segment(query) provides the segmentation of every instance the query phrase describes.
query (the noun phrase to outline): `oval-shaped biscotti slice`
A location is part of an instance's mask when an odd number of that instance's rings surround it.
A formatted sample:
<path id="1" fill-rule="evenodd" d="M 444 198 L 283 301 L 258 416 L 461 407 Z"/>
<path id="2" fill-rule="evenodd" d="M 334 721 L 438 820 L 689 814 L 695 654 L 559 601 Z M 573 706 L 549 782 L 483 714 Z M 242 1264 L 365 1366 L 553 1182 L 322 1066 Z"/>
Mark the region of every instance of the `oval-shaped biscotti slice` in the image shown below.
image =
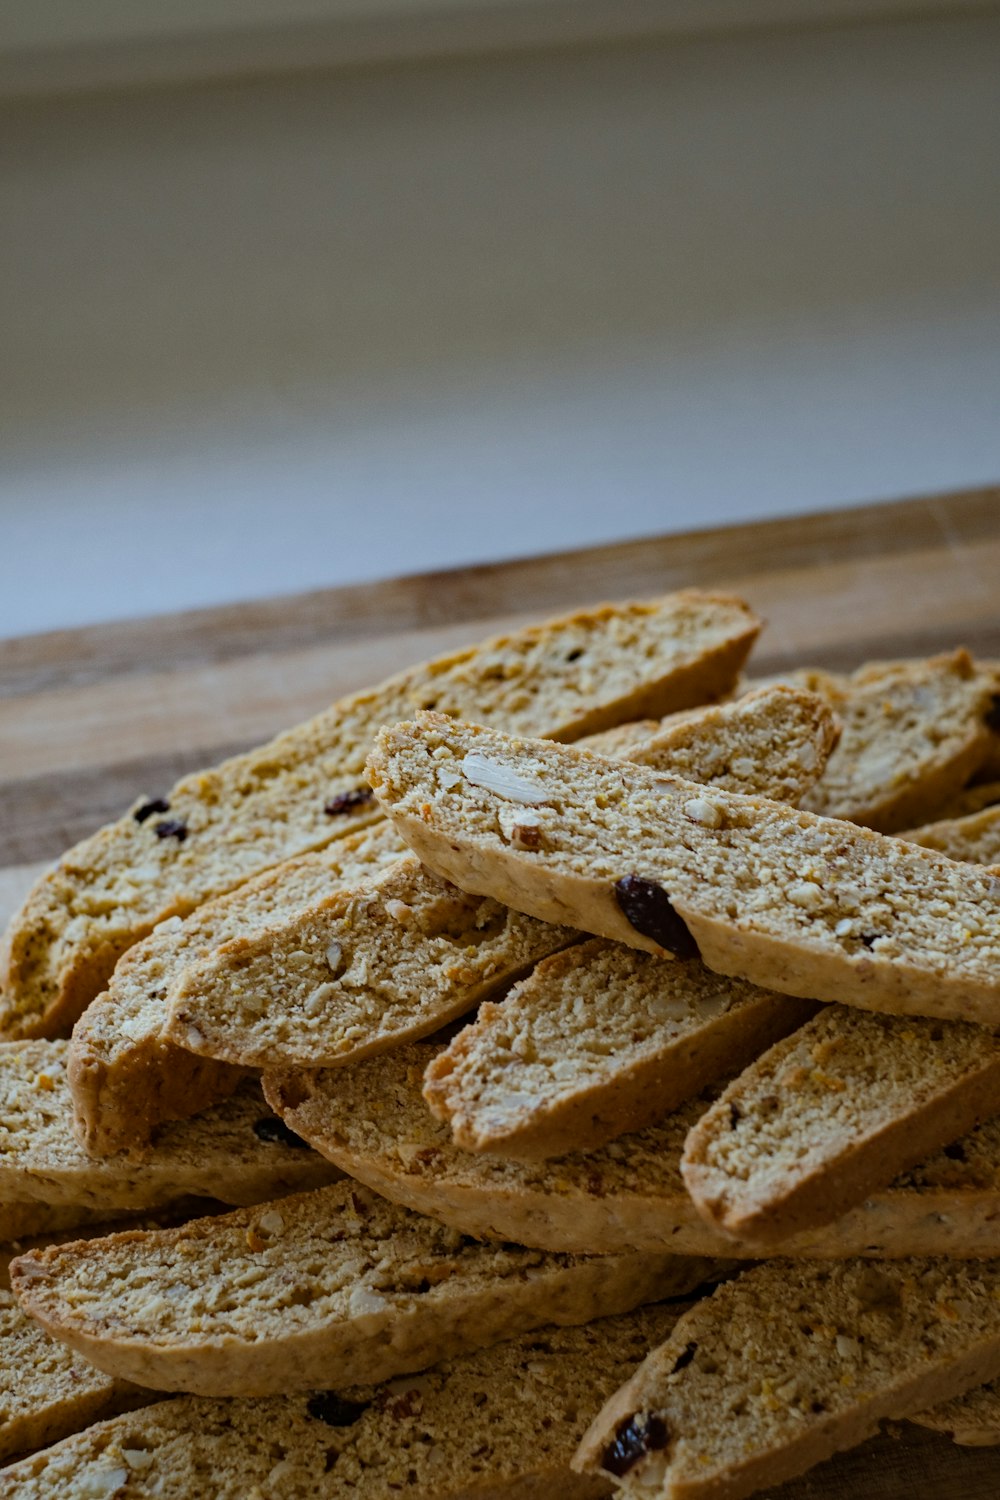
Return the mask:
<path id="1" fill-rule="evenodd" d="M 995 753 L 999 739 L 993 728 L 995 679 L 992 672 L 980 669 L 964 649 L 922 660 L 871 663 L 848 675 L 803 672 L 792 674 L 792 680 L 826 695 L 843 728 L 841 738 L 817 784 L 803 797 L 803 807 L 827 816 L 848 819 L 885 832 L 895 832 L 936 815 L 939 808 L 961 791 L 970 777 L 985 767 Z"/>
<path id="2" fill-rule="evenodd" d="M 416 1500 L 523 1500 L 548 1494 L 560 1500 L 603 1500 L 612 1493 L 610 1483 L 569 1470 L 574 1449 L 595 1412 L 653 1346 L 663 1341 L 685 1307 L 677 1303 L 648 1307 L 574 1328 L 549 1327 L 380 1386 L 335 1385 L 299 1396 L 221 1400 L 184 1396 L 99 1425 L 0 1472 L 0 1494 L 7 1500 L 108 1500 L 112 1496 L 174 1500 L 209 1500 L 205 1476 L 210 1476 L 211 1500 L 319 1500 L 349 1494 L 357 1500 L 395 1500 L 401 1490 Z"/>
<path id="3" fill-rule="evenodd" d="M 606 1253 L 631 1248 L 759 1258 L 760 1247 L 729 1239 L 710 1227 L 694 1207 L 679 1171 L 684 1140 L 710 1100 L 694 1098 L 655 1124 L 592 1151 L 577 1151 L 546 1162 L 524 1162 L 457 1149 L 448 1128 L 430 1115 L 421 1096 L 421 1082 L 436 1047 L 417 1042 L 344 1069 L 266 1073 L 264 1083 L 268 1099 L 290 1125 L 340 1168 L 386 1197 L 466 1232 L 560 1251 Z M 946 1255 L 965 1257 L 1000 1256 L 1000 1119 L 992 1119 L 904 1175 L 833 1224 L 789 1240 L 783 1253 L 812 1257 Z"/>
<path id="4" fill-rule="evenodd" d="M 858 1260 L 822 1265 L 779 1261 L 750 1270 L 692 1308 L 595 1419 L 574 1462 L 583 1471 L 614 1476 L 623 1494 L 647 1500 L 736 1500 L 796 1475 L 835 1453 L 872 1437 L 884 1419 L 904 1417 L 976 1386 L 1000 1373 L 1000 1301 L 996 1294 L 998 1263 L 917 1259 L 872 1265 Z"/>
<path id="5" fill-rule="evenodd" d="M 592 939 L 543 961 L 499 1003 L 482 1005 L 477 1015 L 428 1066 L 423 1093 L 433 1113 L 450 1124 L 456 1144 L 465 1149 L 535 1160 L 590 1148 L 651 1123 L 712 1083 L 740 1068 L 811 1015 L 814 1005 L 714 974 L 696 961 L 677 965 L 603 939 Z"/>
<path id="6" fill-rule="evenodd" d="M 226 943 L 216 954 L 187 968 L 177 985 L 166 1028 L 168 1037 L 194 1053 L 248 1066 L 345 1064 L 431 1032 L 472 1008 L 478 1000 L 580 936 L 574 929 L 546 924 L 487 899 L 468 895 L 427 871 L 411 853 L 374 878 L 360 881 L 299 912 L 290 921 Z"/>
<path id="7" fill-rule="evenodd" d="M 327 1380 L 334 1369 L 346 1384 L 386 1379 L 550 1322 L 575 1325 L 661 1296 L 689 1292 L 712 1271 L 709 1261 L 643 1253 L 604 1257 L 574 1257 L 476 1241 L 388 1202 L 357 1183 L 344 1183 L 165 1231 L 122 1234 L 29 1253 L 11 1263 L 11 1284 L 26 1309 L 48 1330 L 106 1371 L 154 1388 L 214 1395 L 258 1395 L 309 1389 Z"/>
<path id="8" fill-rule="evenodd" d="M 992 866 L 1000 863 L 1000 807 L 991 805 L 978 812 L 927 824 L 906 831 L 900 836 L 912 843 L 941 852 L 951 859 Z"/>
<path id="9" fill-rule="evenodd" d="M 350 832 L 379 815 L 363 775 L 364 760 L 377 727 L 425 707 L 530 734 L 570 740 L 632 718 L 685 708 L 720 696 L 730 688 L 761 626 L 742 600 L 688 590 L 646 603 L 600 606 L 505 635 L 403 672 L 380 686 L 343 699 L 317 717 L 218 767 L 188 776 L 167 792 L 141 800 L 125 817 L 74 847 L 36 884 L 8 930 L 1 967 L 0 1031 L 10 1038 L 58 1034 L 72 1025 L 92 999 L 103 990 L 120 956 L 167 917 L 182 915 L 262 871 Z"/>
<path id="10" fill-rule="evenodd" d="M 840 735 L 839 721 L 821 696 L 790 685 L 776 684 L 752 691 L 731 702 L 671 716 L 662 721 L 620 726 L 581 742 L 581 746 L 601 755 L 619 757 L 688 779 L 739 793 L 766 796 L 795 805 L 822 774 Z"/>
<path id="11" fill-rule="evenodd" d="M 170 1001 L 184 969 L 225 942 L 284 920 L 347 883 L 375 872 L 408 851 L 390 825 L 383 823 L 338 841 L 329 848 L 285 863 L 251 880 L 231 893 L 204 904 L 185 920 L 171 918 L 129 951 L 117 966 L 106 991 L 92 1002 L 74 1028 L 69 1050 L 68 1074 L 74 1109 L 74 1132 L 88 1154 L 106 1155 L 147 1146 L 156 1127 L 166 1121 L 187 1118 L 232 1093 L 243 1075 L 241 1068 L 191 1054 L 163 1034 Z"/>
<path id="12" fill-rule="evenodd" d="M 215 1198 L 230 1203 L 252 1203 L 281 1193 L 321 1186 L 337 1175 L 320 1155 L 307 1148 L 266 1108 L 256 1081 L 244 1083 L 236 1094 L 195 1119 L 165 1126 L 154 1146 L 138 1161 L 122 1155 L 92 1159 L 77 1143 L 70 1128 L 71 1109 L 66 1077 L 66 1042 L 32 1041 L 0 1044 L 0 1205 L 10 1200 L 67 1210 L 69 1227 L 95 1212 L 159 1206 L 186 1196 Z M 41 1232 L 49 1224 L 20 1228 L 19 1233 Z"/>
<path id="13" fill-rule="evenodd" d="M 772 1046 L 738 1076 L 687 1136 L 681 1170 L 695 1204 L 712 1226 L 739 1239 L 774 1248 L 792 1235 L 829 1223 L 907 1168 L 995 1113 L 1000 1095 L 1000 1043 L 989 1031 L 967 1023 L 893 1017 L 828 1006 L 800 1029 Z"/>
<path id="14" fill-rule="evenodd" d="M 1000 1026 L 1000 882 L 992 874 L 860 827 L 763 800 L 706 788 L 569 747 L 516 739 L 428 714 L 381 732 L 368 766 L 371 782 L 400 832 L 425 863 L 466 890 L 484 893 L 542 919 L 563 921 L 651 952 L 700 955 L 709 968 L 790 994 L 897 1013 L 949 1016 Z M 508 839 L 504 821 L 523 804 L 531 807 L 539 832 L 530 850 Z"/>

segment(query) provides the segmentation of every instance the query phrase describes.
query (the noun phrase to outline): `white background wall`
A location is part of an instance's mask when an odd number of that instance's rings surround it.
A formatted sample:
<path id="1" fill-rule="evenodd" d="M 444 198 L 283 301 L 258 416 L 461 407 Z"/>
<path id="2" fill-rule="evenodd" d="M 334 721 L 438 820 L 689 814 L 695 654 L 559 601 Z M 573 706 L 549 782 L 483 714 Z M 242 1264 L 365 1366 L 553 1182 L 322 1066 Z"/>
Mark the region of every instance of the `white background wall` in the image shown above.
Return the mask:
<path id="1" fill-rule="evenodd" d="M 1000 18 L 978 17 L 627 44 L 59 99 L 12 100 L 0 109 L 0 410 L 0 635 L 995 480 L 1000 476 Z"/>

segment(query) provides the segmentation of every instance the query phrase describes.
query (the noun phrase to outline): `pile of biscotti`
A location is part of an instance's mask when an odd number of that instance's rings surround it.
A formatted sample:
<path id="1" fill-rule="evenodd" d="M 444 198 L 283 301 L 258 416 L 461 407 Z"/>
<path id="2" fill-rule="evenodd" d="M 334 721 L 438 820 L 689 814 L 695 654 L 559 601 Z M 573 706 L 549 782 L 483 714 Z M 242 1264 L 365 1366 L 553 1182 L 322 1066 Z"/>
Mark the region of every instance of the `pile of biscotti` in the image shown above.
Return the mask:
<path id="1" fill-rule="evenodd" d="M 0 1014 L 0 1497 L 302 1500 L 351 1494 L 359 1500 L 631 1496 L 740 1500 L 872 1435 L 886 1419 L 910 1419 L 972 1444 L 1000 1438 L 1000 1108 L 1000 669 L 959 649 L 926 660 L 869 664 L 845 676 L 804 667 L 776 680 L 746 675 L 761 623 L 741 599 L 690 590 L 653 601 L 584 610 L 404 671 L 251 752 L 149 796 L 68 854 L 34 886 L 5 936 Z"/>

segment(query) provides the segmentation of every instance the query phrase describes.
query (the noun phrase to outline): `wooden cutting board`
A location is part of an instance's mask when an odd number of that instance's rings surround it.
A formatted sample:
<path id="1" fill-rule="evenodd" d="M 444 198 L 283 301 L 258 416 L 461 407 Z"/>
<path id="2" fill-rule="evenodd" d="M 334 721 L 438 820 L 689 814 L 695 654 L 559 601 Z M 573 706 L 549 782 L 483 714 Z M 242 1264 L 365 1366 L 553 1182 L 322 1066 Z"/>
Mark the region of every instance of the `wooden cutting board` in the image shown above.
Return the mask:
<path id="1" fill-rule="evenodd" d="M 693 584 L 741 592 L 769 622 L 754 659 L 755 672 L 802 663 L 845 668 L 871 658 L 925 654 L 963 644 L 979 655 L 1000 657 L 1000 488 L 668 537 L 150 619 L 0 642 L 0 920 L 5 920 L 43 864 L 143 795 L 161 794 L 180 774 L 260 741 L 340 696 L 420 659 L 519 623 L 601 599 L 639 597 Z M 769 1494 L 789 1500 L 992 1500 L 1000 1496 L 1000 1449 L 963 1450 L 919 1429 L 901 1427 Z"/>

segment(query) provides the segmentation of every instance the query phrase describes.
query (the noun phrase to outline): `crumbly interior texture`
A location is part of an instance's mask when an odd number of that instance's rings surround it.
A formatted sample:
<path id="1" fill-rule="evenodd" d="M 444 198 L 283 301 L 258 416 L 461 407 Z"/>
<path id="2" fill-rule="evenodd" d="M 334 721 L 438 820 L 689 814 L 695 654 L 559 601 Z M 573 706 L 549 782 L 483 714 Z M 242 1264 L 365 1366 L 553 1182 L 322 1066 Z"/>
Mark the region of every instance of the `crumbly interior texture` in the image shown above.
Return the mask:
<path id="1" fill-rule="evenodd" d="M 750 692 L 735 701 L 608 731 L 585 741 L 584 746 L 598 754 L 622 758 L 733 792 L 766 796 L 795 805 L 820 777 L 839 738 L 839 722 L 821 696 L 782 683 Z"/>
<path id="2" fill-rule="evenodd" d="M 674 963 L 598 938 L 544 960 L 499 1003 L 481 1005 L 477 1016 L 428 1067 L 423 1094 L 433 1112 L 450 1123 L 457 1145 L 470 1150 L 493 1150 L 516 1156 L 547 1156 L 598 1144 L 651 1122 L 726 1073 L 742 1066 L 812 1013 L 810 1004 L 713 974 L 697 961 Z"/>
<path id="3" fill-rule="evenodd" d="M 284 1192 L 320 1186 L 331 1179 L 330 1165 L 285 1132 L 262 1100 L 258 1084 L 246 1082 L 236 1094 L 195 1119 L 165 1126 L 156 1143 L 141 1160 L 123 1157 L 90 1158 L 77 1143 L 70 1128 L 71 1107 L 66 1077 L 67 1042 L 28 1041 L 0 1044 L 0 1199 L 97 1211 L 155 1206 L 185 1195 L 212 1197 L 233 1203 L 245 1203 Z"/>
<path id="4" fill-rule="evenodd" d="M 233 940 L 210 958 L 189 967 L 178 983 L 168 1022 L 168 1036 L 191 1051 L 250 1066 L 346 1062 L 429 1032 L 470 1009 L 479 998 L 578 937 L 577 931 L 528 918 L 488 898 L 470 896 L 425 870 L 410 854 L 375 879 L 364 880 L 254 936 Z"/>
<path id="5" fill-rule="evenodd" d="M 714 1225 L 737 1236 L 777 1245 L 788 1235 L 831 1221 L 899 1172 L 993 1114 L 1000 1089 L 1000 1043 L 991 1033 L 968 1023 L 894 1017 L 828 1006 L 801 1028 L 765 1052 L 734 1081 L 688 1135 L 681 1170 L 694 1201 Z"/>
<path id="6" fill-rule="evenodd" d="M 132 1386 L 104 1374 L 44 1332 L 38 1324 L 25 1315 L 10 1292 L 0 1290 L 0 1462 L 32 1448 L 55 1442 L 80 1428 L 130 1406 L 139 1405 L 154 1398 Z"/>
<path id="7" fill-rule="evenodd" d="M 126 816 L 70 850 L 35 886 L 9 929 L 5 953 L 0 1028 L 12 1037 L 53 1033 L 70 1026 L 104 987 L 121 955 L 167 917 L 186 915 L 202 902 L 234 888 L 262 870 L 333 841 L 379 816 L 364 778 L 364 761 L 377 726 L 424 708 L 502 726 L 514 732 L 571 739 L 626 719 L 690 706 L 727 692 L 761 627 L 746 605 L 734 598 L 687 591 L 649 603 L 603 606 L 517 632 L 408 670 L 378 687 L 339 701 L 325 712 L 247 754 L 185 778 L 165 794 L 142 800 Z"/>
<path id="8" fill-rule="evenodd" d="M 827 816 L 845 818 L 890 833 L 933 815 L 937 807 L 958 793 L 995 751 L 997 736 L 988 724 L 995 684 L 992 674 L 979 670 L 966 651 L 960 650 L 923 661 L 871 664 L 848 676 L 803 673 L 806 687 L 823 690 L 842 725 L 842 736 L 816 786 L 803 799 L 802 806 Z"/>
<path id="9" fill-rule="evenodd" d="M 857 1260 L 818 1266 L 786 1261 L 751 1269 L 690 1310 L 598 1417 L 585 1438 L 575 1462 L 588 1472 L 618 1472 L 622 1492 L 629 1497 L 716 1496 L 738 1500 L 761 1486 L 780 1483 L 835 1452 L 873 1435 L 884 1418 L 904 1417 L 933 1401 L 954 1396 L 1000 1371 L 1000 1301 L 996 1294 L 998 1263 L 916 1259 L 873 1266 Z"/>
<path id="10" fill-rule="evenodd" d="M 1000 1025 L 1000 881 L 989 872 L 856 826 L 785 807 L 773 801 L 707 789 L 630 764 L 604 760 L 579 749 L 516 739 L 428 714 L 380 732 L 368 771 L 379 797 L 410 846 L 440 875 L 543 918 L 570 921 L 588 931 L 660 953 L 671 944 L 677 917 L 709 967 L 788 993 L 894 1012 L 947 1015 Z M 504 836 L 505 808 L 530 796 L 538 827 L 534 848 L 523 848 Z M 659 903 L 647 935 L 628 918 L 619 881 L 636 882 Z M 463 774 L 471 756 L 494 767 L 490 786 Z"/>
<path id="11" fill-rule="evenodd" d="M 598 1500 L 611 1494 L 610 1481 L 573 1474 L 568 1467 L 576 1444 L 600 1404 L 671 1329 L 684 1304 L 652 1306 L 576 1328 L 548 1328 L 380 1386 L 341 1386 L 298 1396 L 219 1401 L 186 1396 L 95 1427 L 5 1471 L 20 1500 L 110 1500 L 155 1496 L 164 1500 L 313 1500 L 350 1493 L 360 1500 L 387 1500 L 401 1490 L 445 1500 L 497 1500 L 504 1494 L 519 1500 Z"/>
<path id="12" fill-rule="evenodd" d="M 1000 864 L 1000 807 L 991 804 L 982 811 L 951 819 L 944 819 L 906 831 L 902 836 L 908 841 L 927 848 L 935 849 L 952 859 L 990 866 Z"/>
<path id="13" fill-rule="evenodd" d="M 167 1120 L 187 1118 L 232 1093 L 243 1075 L 242 1070 L 210 1059 L 196 1060 L 163 1034 L 170 1000 L 184 969 L 230 939 L 281 921 L 346 884 L 376 872 L 407 852 L 390 824 L 383 823 L 338 841 L 327 849 L 285 863 L 251 880 L 228 895 L 206 903 L 185 920 L 170 918 L 125 954 L 111 978 L 107 991 L 92 1002 L 74 1029 L 68 1060 L 76 1136 L 89 1153 L 101 1155 L 147 1145 L 155 1127 Z"/>
<path id="14" fill-rule="evenodd" d="M 290 1124 L 340 1167 L 385 1196 L 467 1232 L 556 1250 L 601 1253 L 624 1248 L 675 1249 L 678 1253 L 758 1257 L 761 1248 L 729 1239 L 710 1227 L 694 1207 L 680 1176 L 680 1159 L 687 1134 L 711 1102 L 711 1094 L 692 1099 L 654 1125 L 591 1151 L 576 1151 L 546 1162 L 509 1160 L 497 1155 L 472 1155 L 456 1147 L 447 1126 L 431 1117 L 420 1094 L 424 1072 L 439 1048 L 418 1042 L 363 1062 L 350 1069 L 265 1074 L 267 1097 Z M 817 1257 L 941 1254 L 987 1256 L 1000 1253 L 1000 1120 L 992 1119 L 897 1178 L 890 1188 L 872 1195 L 863 1206 L 826 1228 L 793 1238 L 793 1253 Z"/>
<path id="15" fill-rule="evenodd" d="M 572 1324 L 631 1308 L 658 1295 L 689 1292 L 711 1271 L 707 1261 L 660 1255 L 576 1257 L 477 1241 L 380 1198 L 359 1184 L 342 1183 L 307 1195 L 299 1195 L 160 1232 L 132 1232 L 29 1253 L 11 1263 L 11 1284 L 29 1313 L 104 1369 L 156 1388 L 214 1395 L 270 1394 L 311 1388 L 333 1367 L 349 1382 L 385 1379 L 549 1322 Z"/>

